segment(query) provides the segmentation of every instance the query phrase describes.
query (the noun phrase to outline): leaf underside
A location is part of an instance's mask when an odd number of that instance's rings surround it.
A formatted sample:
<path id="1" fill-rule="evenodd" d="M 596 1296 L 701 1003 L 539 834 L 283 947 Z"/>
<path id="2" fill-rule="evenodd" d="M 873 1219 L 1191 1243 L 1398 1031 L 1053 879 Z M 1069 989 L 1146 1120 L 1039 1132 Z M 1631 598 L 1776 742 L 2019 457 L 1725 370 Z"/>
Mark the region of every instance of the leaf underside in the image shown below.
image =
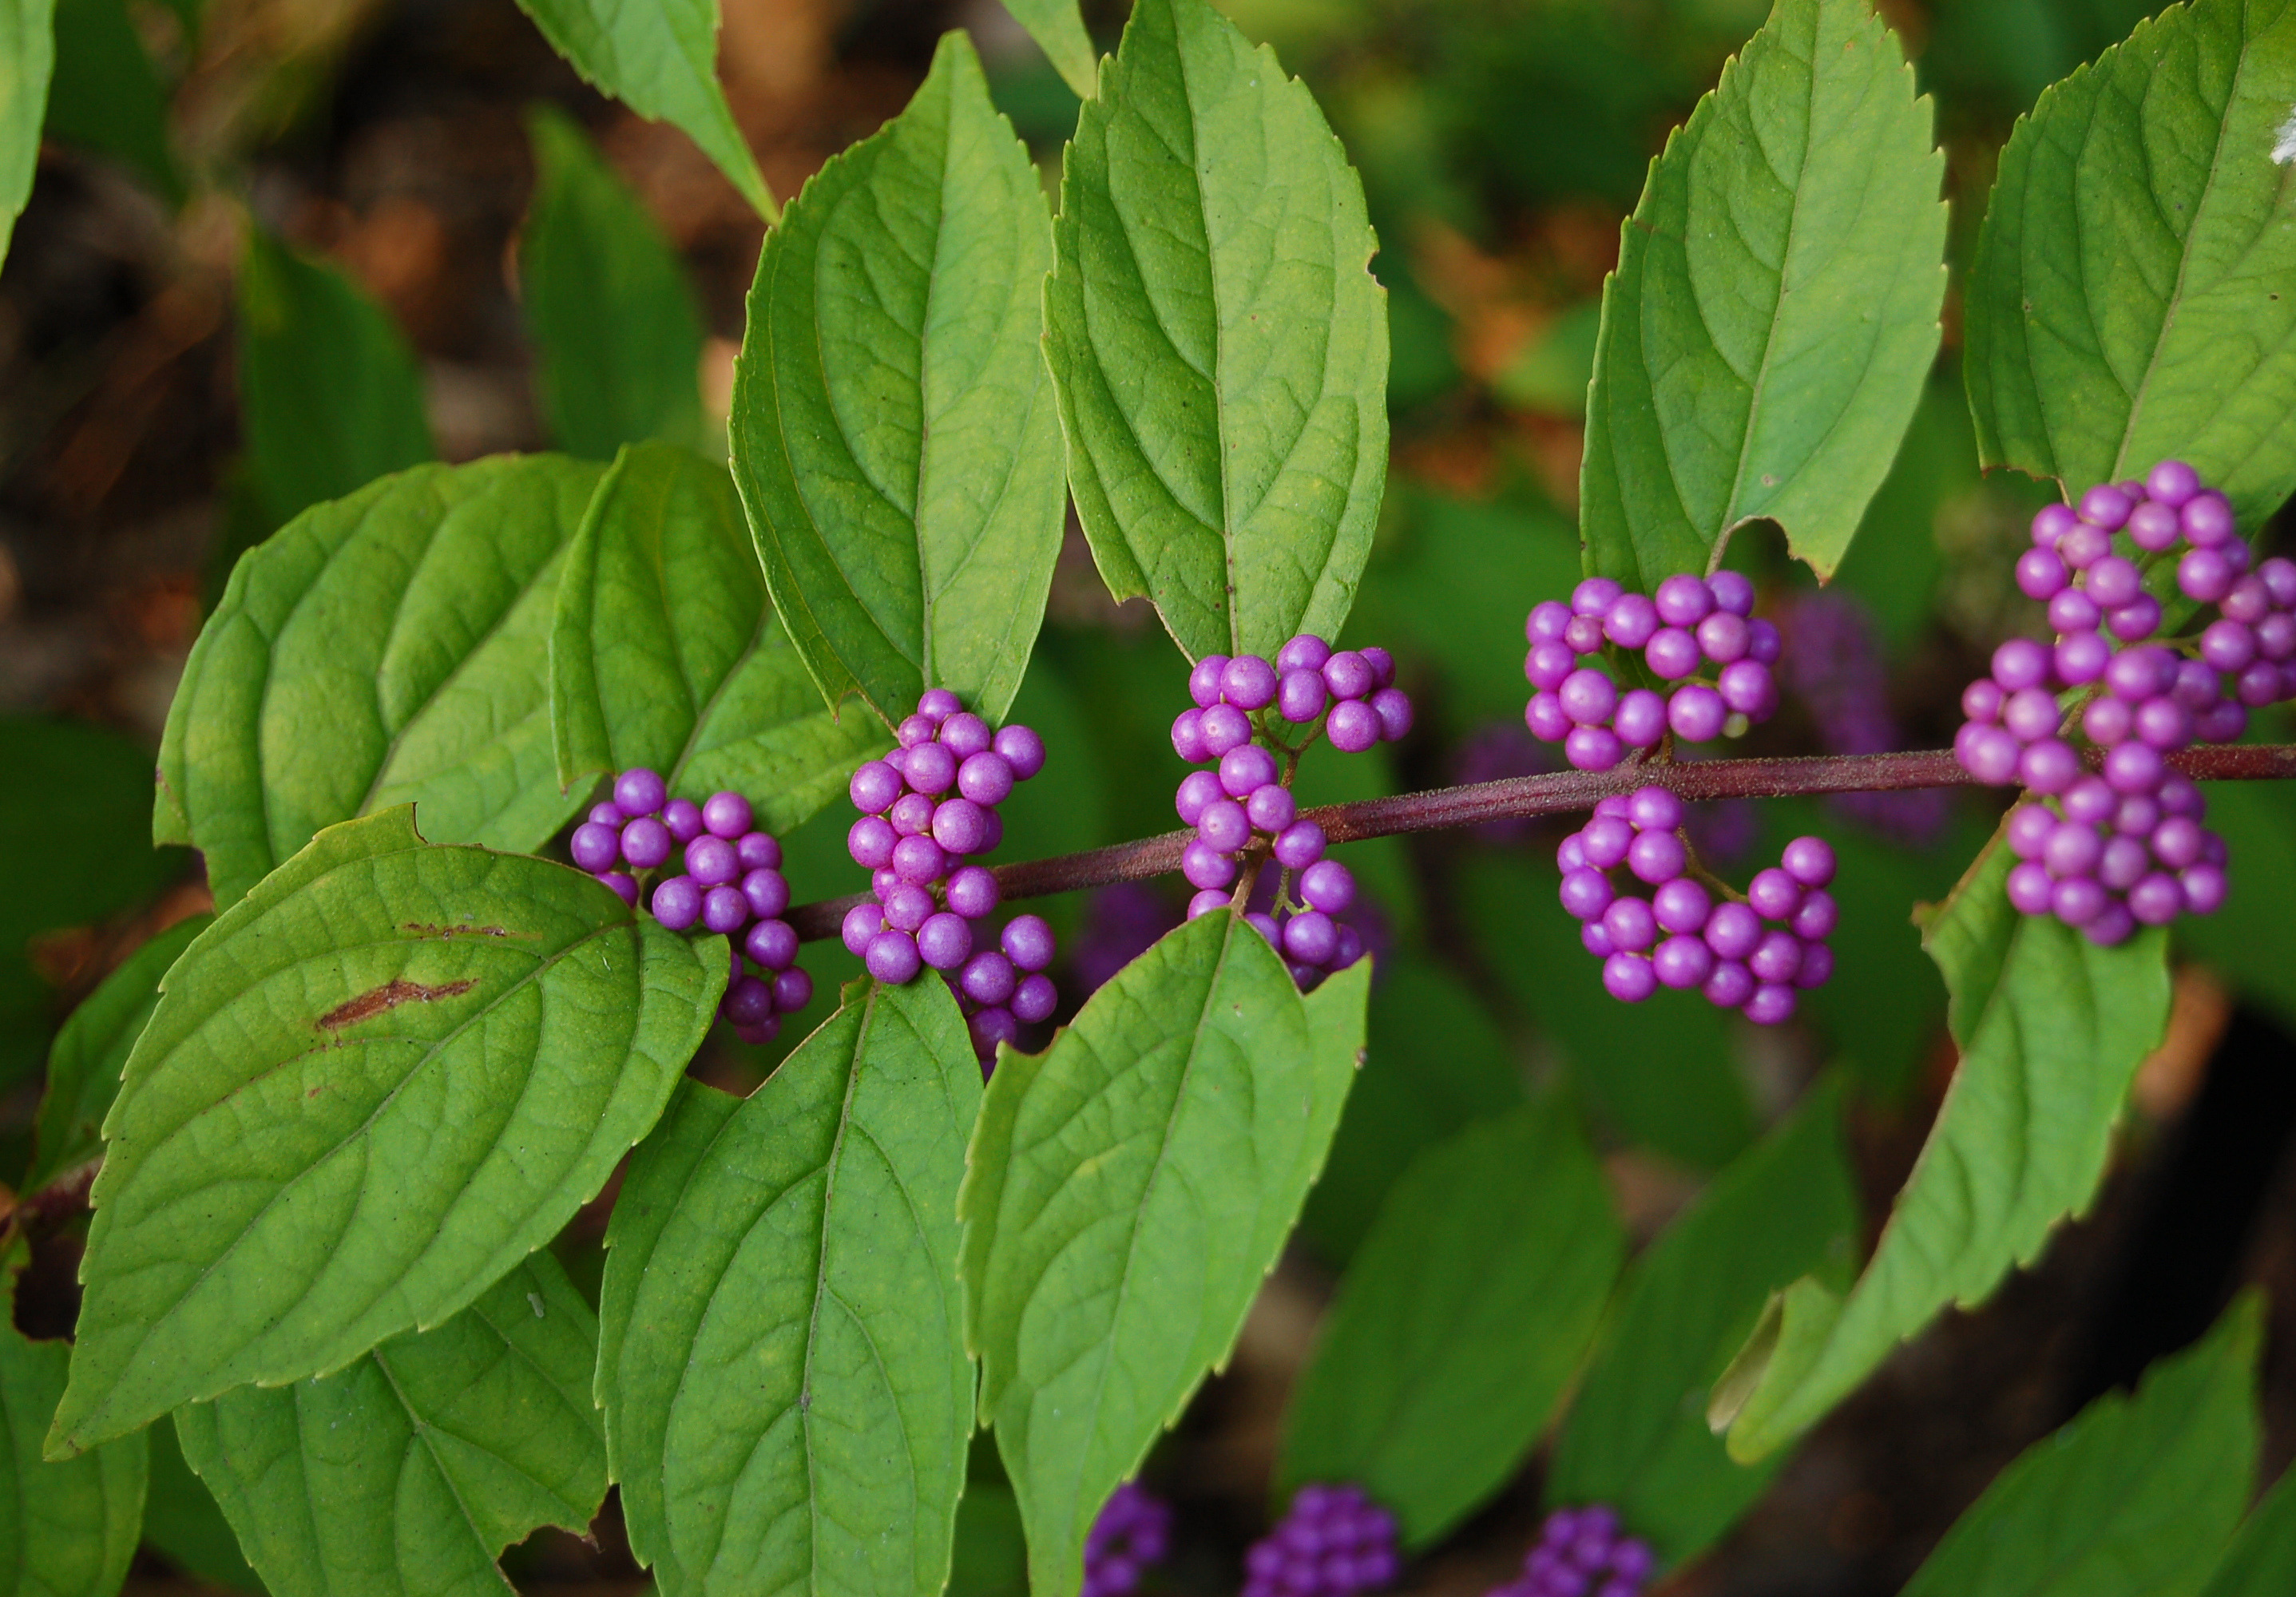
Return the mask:
<path id="1" fill-rule="evenodd" d="M 1931 145 L 1931 114 L 1893 35 L 1865 0 L 1782 0 L 1653 164 L 1635 215 L 1622 225 L 1620 263 L 1606 285 L 1580 477 L 1581 526 L 1587 569 L 1649 592 L 1668 574 L 1712 570 L 1732 530 L 1756 518 L 1780 523 L 1792 550 L 1824 578 L 1839 564 L 1912 419 L 1939 345 L 1944 271 L 1943 155 Z"/>
<path id="2" fill-rule="evenodd" d="M 1149 596 L 1185 653 L 1273 653 L 1295 632 L 1336 636 L 1351 604 L 1379 512 L 1388 456 L 1386 295 L 1367 268 L 1375 246 L 1358 179 L 1308 90 L 1201 0 L 1140 0 L 1064 158 L 1055 269 L 1046 288 L 1046 353 L 1057 385 L 1071 490 L 1100 571 L 1115 597 Z"/>

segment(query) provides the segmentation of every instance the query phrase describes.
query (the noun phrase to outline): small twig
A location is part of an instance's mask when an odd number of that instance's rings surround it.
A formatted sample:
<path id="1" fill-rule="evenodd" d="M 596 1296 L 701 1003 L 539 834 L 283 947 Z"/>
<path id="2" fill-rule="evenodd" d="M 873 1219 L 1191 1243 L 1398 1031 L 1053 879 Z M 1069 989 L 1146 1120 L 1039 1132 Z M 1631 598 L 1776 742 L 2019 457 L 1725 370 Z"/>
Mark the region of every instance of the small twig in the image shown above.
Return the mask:
<path id="1" fill-rule="evenodd" d="M 1665 786 L 1686 801 L 1977 786 L 1949 749 L 1892 754 L 1677 762 L 1652 760 L 1603 773 L 1563 772 L 1453 787 L 1306 810 L 1333 843 L 1588 810 L 1603 798 L 1652 784 Z M 1003 865 L 994 871 L 1004 900 L 1015 900 L 1146 879 L 1177 871 L 1191 831 L 1179 831 L 1077 854 Z M 2169 757 L 2169 766 L 2202 781 L 2296 779 L 2296 745 L 2232 745 L 2194 748 Z M 837 936 L 843 914 L 864 898 L 854 895 L 795 907 L 786 917 L 803 939 Z M 2089 750 L 2089 765 L 2101 765 L 2101 752 Z"/>

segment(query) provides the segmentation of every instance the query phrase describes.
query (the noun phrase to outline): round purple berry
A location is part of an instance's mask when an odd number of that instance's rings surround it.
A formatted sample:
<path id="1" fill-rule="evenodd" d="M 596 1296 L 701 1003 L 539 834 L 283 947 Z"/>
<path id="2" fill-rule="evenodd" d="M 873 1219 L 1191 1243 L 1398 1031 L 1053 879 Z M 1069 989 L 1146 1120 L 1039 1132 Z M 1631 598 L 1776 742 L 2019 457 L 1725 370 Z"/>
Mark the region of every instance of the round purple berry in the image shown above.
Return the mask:
<path id="1" fill-rule="evenodd" d="M 614 828 L 590 821 L 576 828 L 570 841 L 570 854 L 576 865 L 587 872 L 601 872 L 611 870 L 620 856 L 620 836 Z"/>
<path id="2" fill-rule="evenodd" d="M 685 930 L 695 923 L 702 911 L 703 888 L 686 875 L 673 875 L 656 884 L 651 901 L 651 909 L 657 921 L 666 929 L 674 931 Z"/>

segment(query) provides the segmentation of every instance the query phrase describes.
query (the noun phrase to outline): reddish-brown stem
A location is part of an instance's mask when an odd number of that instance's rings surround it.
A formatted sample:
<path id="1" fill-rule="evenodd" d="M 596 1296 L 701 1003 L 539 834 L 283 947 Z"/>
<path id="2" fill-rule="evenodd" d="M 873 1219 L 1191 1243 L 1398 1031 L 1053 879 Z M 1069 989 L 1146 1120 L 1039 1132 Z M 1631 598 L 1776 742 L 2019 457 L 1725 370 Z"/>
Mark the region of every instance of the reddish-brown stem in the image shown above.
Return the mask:
<path id="1" fill-rule="evenodd" d="M 1563 772 L 1446 788 L 1308 810 L 1302 815 L 1317 823 L 1332 843 L 1588 810 L 1603 797 L 1652 784 L 1665 786 L 1686 800 L 1899 790 L 1976 785 L 1948 749 L 1894 754 L 1697 761 L 1650 761 L 1601 773 Z M 1178 831 L 1067 856 L 1002 865 L 995 871 L 1003 898 L 1009 901 L 1151 878 L 1176 871 L 1191 831 Z M 2190 749 L 2169 758 L 2169 765 L 2201 781 L 2296 779 L 2296 745 L 2234 745 Z M 844 913 L 863 900 L 855 895 L 798 906 L 786 918 L 807 940 L 837 936 Z"/>

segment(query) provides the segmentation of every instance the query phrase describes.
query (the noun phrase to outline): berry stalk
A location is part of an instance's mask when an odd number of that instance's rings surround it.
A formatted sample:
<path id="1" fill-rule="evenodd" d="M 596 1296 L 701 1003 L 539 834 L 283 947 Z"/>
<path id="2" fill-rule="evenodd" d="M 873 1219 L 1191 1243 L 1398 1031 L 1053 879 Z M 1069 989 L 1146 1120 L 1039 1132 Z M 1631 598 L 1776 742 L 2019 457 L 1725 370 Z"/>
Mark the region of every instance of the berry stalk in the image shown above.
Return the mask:
<path id="1" fill-rule="evenodd" d="M 1655 783 L 1686 801 L 1893 791 L 1980 785 L 1948 749 L 1890 754 L 1627 763 L 1608 771 L 1545 774 L 1428 790 L 1303 811 L 1300 817 L 1316 822 L 1331 844 L 1590 810 L 1603 798 Z M 1178 871 L 1193 831 L 1176 831 L 1079 853 L 1003 865 L 993 871 L 1003 900 L 1025 898 L 1148 879 Z M 2188 748 L 2169 757 L 2166 764 L 2196 781 L 2296 780 L 2296 745 L 2238 744 Z M 853 896 L 797 906 L 785 919 L 808 941 L 838 935 L 843 914 L 863 898 Z M 2087 764 L 2101 769 L 2103 752 L 2091 749 Z"/>

